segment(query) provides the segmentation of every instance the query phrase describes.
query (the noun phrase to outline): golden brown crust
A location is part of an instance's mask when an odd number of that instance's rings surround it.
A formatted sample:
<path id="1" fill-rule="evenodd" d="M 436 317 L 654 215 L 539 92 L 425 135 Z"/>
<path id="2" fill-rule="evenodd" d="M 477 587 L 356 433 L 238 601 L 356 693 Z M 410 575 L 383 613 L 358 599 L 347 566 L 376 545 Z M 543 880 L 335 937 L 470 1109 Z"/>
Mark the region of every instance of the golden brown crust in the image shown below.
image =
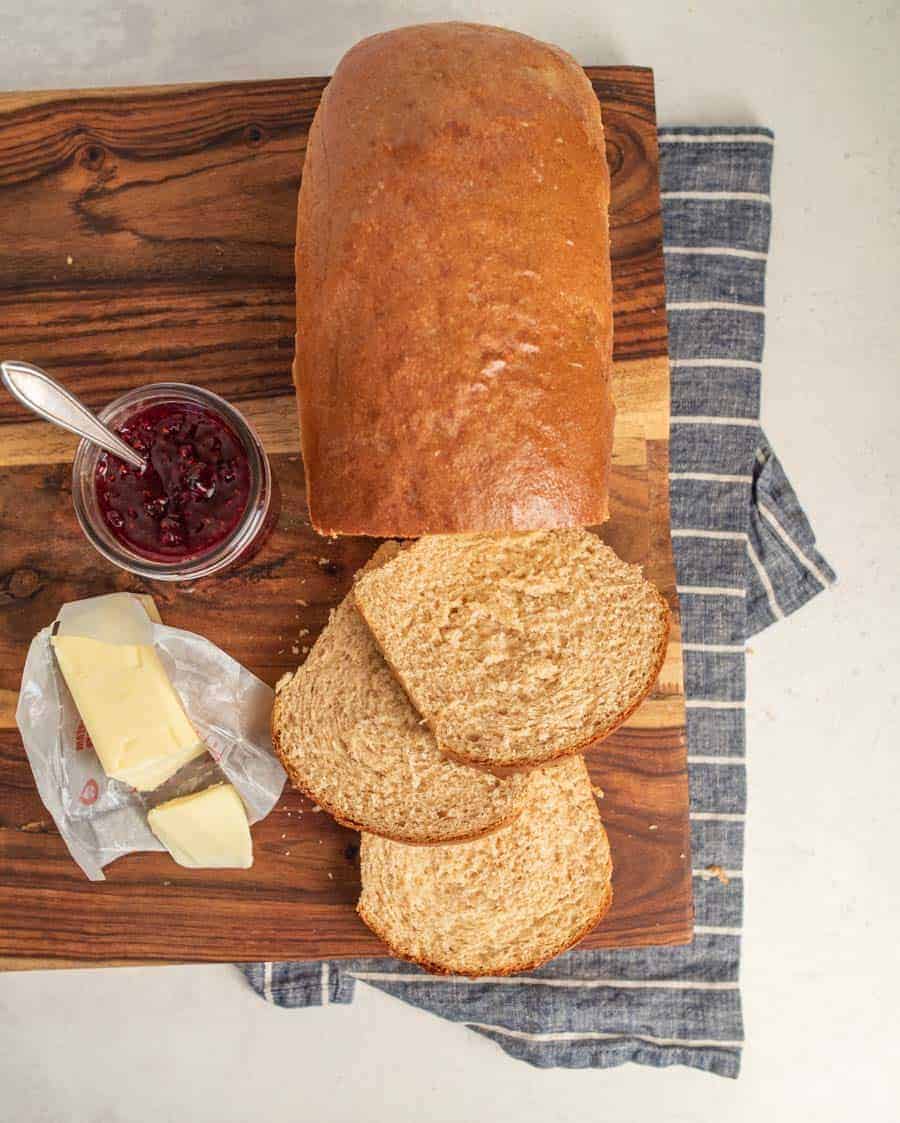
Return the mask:
<path id="1" fill-rule="evenodd" d="M 365 39 L 345 56 L 327 88 L 309 135 L 297 214 L 297 347 L 294 365 L 311 522 L 321 533 L 416 537 L 426 533 L 530 529 L 597 524 L 606 519 L 614 410 L 610 396 L 612 323 L 608 228 L 609 179 L 599 107 L 585 74 L 570 56 L 553 47 L 507 30 L 450 22 L 406 28 Z"/>
<path id="2" fill-rule="evenodd" d="M 460 973 L 430 961 L 418 958 L 391 943 L 383 932 L 361 906 L 361 900 L 357 905 L 357 913 L 370 930 L 384 942 L 392 955 L 402 960 L 416 964 L 430 973 L 440 975 L 462 974 L 463 977 L 474 978 L 489 976 L 501 977 L 533 970 L 559 955 L 573 948 L 596 927 L 608 912 L 613 900 L 612 869 L 610 864 L 610 878 L 600 909 L 594 917 L 572 938 L 537 958 L 514 965 L 480 971 Z"/>
<path id="3" fill-rule="evenodd" d="M 378 827 L 355 820 L 343 814 L 319 794 L 314 791 L 296 769 L 290 756 L 281 746 L 278 716 L 279 692 L 276 692 L 270 723 L 270 731 L 274 751 L 282 765 L 293 787 L 330 815 L 340 825 L 358 832 L 364 832 L 409 845 L 422 846 L 441 845 L 474 840 L 488 835 L 514 822 L 522 812 L 525 805 L 522 800 L 510 815 L 477 831 L 438 838 L 426 838 L 389 833 Z"/>

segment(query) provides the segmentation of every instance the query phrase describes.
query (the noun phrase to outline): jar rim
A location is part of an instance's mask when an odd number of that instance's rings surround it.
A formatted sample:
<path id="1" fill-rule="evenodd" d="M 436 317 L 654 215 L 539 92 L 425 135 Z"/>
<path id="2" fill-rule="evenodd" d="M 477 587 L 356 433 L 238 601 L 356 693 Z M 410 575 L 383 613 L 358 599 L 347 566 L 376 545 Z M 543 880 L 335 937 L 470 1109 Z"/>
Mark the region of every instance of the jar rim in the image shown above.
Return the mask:
<path id="1" fill-rule="evenodd" d="M 232 564 L 246 551 L 264 525 L 272 497 L 271 468 L 260 437 L 243 414 L 223 398 L 206 388 L 179 382 L 158 382 L 129 390 L 96 412 L 100 420 L 107 424 L 123 421 L 129 414 L 154 403 L 183 401 L 206 407 L 221 417 L 235 432 L 246 452 L 250 473 L 250 489 L 245 510 L 233 530 L 210 550 L 173 562 L 156 561 L 126 547 L 109 532 L 99 515 L 95 483 L 95 470 L 103 450 L 91 442 L 83 440 L 78 445 L 72 467 L 72 496 L 76 517 L 86 538 L 98 553 L 120 568 L 152 580 L 185 581 L 210 576 Z"/>

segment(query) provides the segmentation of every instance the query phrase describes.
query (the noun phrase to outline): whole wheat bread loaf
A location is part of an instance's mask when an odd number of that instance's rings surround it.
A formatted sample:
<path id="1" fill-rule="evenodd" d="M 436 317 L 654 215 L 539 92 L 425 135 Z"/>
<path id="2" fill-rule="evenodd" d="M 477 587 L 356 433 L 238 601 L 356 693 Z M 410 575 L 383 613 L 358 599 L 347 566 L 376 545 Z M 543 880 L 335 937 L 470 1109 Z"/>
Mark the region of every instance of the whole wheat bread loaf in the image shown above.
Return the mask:
<path id="1" fill-rule="evenodd" d="M 420 539 L 381 568 L 363 575 L 355 588 L 356 603 L 391 666 L 434 733 L 441 749 L 459 760 L 497 768 L 535 765 L 589 748 L 607 736 L 629 716 L 652 687 L 664 660 L 669 626 L 668 607 L 658 590 L 642 576 L 640 566 L 625 564 L 591 532 L 573 529 L 512 535 L 432 536 Z"/>
<path id="2" fill-rule="evenodd" d="M 447 759 L 438 749 L 433 735 L 421 720 L 385 662 L 349 596 L 338 607 L 304 663 L 289 680 L 278 685 L 272 722 L 274 748 L 294 784 L 345 825 L 409 842 L 430 843 L 478 836 L 511 820 L 521 811 L 527 791 L 524 777 L 499 778 Z M 377 551 L 368 567 L 379 565 L 397 554 L 398 545 L 388 542 Z"/>
<path id="3" fill-rule="evenodd" d="M 612 292 L 608 229 L 609 179 L 600 106 L 583 69 L 564 51 L 510 30 L 453 22 L 397 29 L 362 40 L 342 59 L 323 94 L 309 133 L 299 198 L 296 245 L 297 336 L 294 366 L 310 517 L 319 532 L 411 537 L 440 532 L 534 529 L 599 523 L 607 517 L 612 428 Z"/>
<path id="4" fill-rule="evenodd" d="M 474 976 L 507 974 L 531 969 L 569 948 L 590 931 L 607 911 L 612 900 L 612 864 L 607 840 L 582 756 L 530 772 L 528 802 L 524 813 L 510 825 L 482 839 L 451 845 L 412 847 L 366 834 L 362 835 L 360 916 L 397 956 L 417 963 L 434 972 Z"/>

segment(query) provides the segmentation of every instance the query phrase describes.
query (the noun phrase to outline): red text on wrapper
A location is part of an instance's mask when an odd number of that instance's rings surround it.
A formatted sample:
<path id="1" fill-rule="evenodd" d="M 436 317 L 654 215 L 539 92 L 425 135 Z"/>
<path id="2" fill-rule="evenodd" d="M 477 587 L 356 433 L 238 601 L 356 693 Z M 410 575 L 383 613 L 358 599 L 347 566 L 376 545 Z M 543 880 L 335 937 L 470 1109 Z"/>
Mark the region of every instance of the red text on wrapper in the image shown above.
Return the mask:
<path id="1" fill-rule="evenodd" d="M 79 721 L 75 736 L 75 749 L 79 752 L 88 749 L 93 749 L 94 747 L 90 737 L 83 723 Z"/>
<path id="2" fill-rule="evenodd" d="M 99 787 L 96 780 L 92 778 L 87 781 L 84 786 L 79 797 L 81 803 L 86 806 L 89 806 L 96 802 L 99 795 Z"/>

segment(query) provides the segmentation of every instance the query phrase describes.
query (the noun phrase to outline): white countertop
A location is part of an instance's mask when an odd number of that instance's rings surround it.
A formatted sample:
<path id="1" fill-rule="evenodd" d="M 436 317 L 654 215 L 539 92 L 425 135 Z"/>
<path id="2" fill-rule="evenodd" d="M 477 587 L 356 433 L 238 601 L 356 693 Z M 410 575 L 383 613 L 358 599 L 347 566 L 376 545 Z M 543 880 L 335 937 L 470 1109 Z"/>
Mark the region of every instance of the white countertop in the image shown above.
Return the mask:
<path id="1" fill-rule="evenodd" d="M 900 22 L 897 3 L 837 0 L 724 4 L 717 0 L 634 0 L 622 5 L 501 0 L 490 4 L 276 0 L 67 0 L 1 0 L 0 85 L 7 88 L 73 87 L 329 73 L 343 51 L 364 34 L 425 19 L 465 18 L 504 24 L 562 44 L 586 64 L 635 63 L 654 67 L 661 123 L 763 123 L 776 129 L 773 235 L 769 271 L 763 423 L 840 578 L 837 587 L 753 642 L 749 665 L 749 807 L 743 983 L 747 1043 L 742 1076 L 736 1083 L 689 1070 L 538 1071 L 510 1059 L 493 1043 L 359 984 L 354 1005 L 287 1012 L 264 1005 L 230 966 L 8 974 L 0 977 L 0 1114 L 19 1123 L 145 1123 L 268 1120 L 388 1121 L 583 1120 L 649 1121 L 880 1120 L 897 1117 L 898 887 L 894 826 L 900 777 L 897 737 L 900 649 L 900 430 L 898 264 L 900 253 L 900 86 L 897 62 Z"/>

